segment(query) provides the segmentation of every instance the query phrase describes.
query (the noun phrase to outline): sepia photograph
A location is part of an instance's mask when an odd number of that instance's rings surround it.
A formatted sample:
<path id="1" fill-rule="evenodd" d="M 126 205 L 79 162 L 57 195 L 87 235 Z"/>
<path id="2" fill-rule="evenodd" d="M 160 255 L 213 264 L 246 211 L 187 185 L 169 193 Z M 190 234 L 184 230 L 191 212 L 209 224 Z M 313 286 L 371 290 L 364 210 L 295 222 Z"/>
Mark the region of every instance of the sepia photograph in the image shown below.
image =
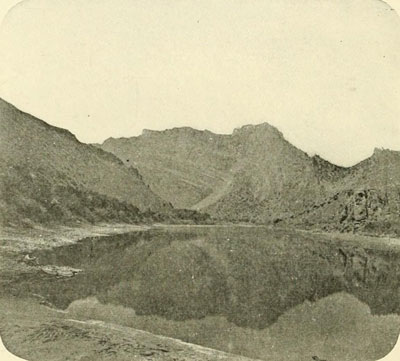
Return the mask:
<path id="1" fill-rule="evenodd" d="M 146 361 L 367 361 L 400 359 L 392 355 L 400 333 L 400 21 L 395 3 L 373 0 L 0 0 L 0 361 Z"/>

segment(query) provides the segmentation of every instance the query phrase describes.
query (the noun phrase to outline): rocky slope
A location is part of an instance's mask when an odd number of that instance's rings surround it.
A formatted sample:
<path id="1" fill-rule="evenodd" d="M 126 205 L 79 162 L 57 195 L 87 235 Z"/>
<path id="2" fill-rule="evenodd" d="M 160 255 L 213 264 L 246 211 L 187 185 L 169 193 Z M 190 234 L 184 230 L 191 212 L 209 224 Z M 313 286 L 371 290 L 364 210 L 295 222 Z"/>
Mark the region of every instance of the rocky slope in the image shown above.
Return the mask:
<path id="1" fill-rule="evenodd" d="M 137 137 L 106 140 L 100 147 L 116 155 L 127 165 L 132 164 L 139 169 L 146 183 L 166 200 L 179 207 L 207 211 L 219 220 L 288 224 L 308 228 L 339 229 L 345 231 L 362 230 L 381 233 L 387 230 L 399 233 L 398 220 L 400 205 L 400 153 L 386 150 L 376 150 L 370 158 L 350 168 L 339 167 L 317 156 L 312 157 L 290 144 L 276 128 L 266 123 L 258 125 L 250 125 L 237 129 L 230 135 L 223 135 L 186 128 L 176 128 L 164 131 L 144 131 L 142 135 Z"/>
<path id="2" fill-rule="evenodd" d="M 256 126 L 246 126 L 237 130 L 231 135 L 214 134 L 208 131 L 200 131 L 189 128 L 176 128 L 164 131 L 145 131 L 138 137 L 115 139 L 111 138 L 102 143 L 101 148 L 115 154 L 128 165 L 133 163 L 139 170 L 148 184 L 166 199 L 178 207 L 201 209 L 217 204 L 221 211 L 214 210 L 214 214 L 221 213 L 228 219 L 236 218 L 233 213 L 239 211 L 241 217 L 246 211 L 237 209 L 236 201 L 231 197 L 243 194 L 251 207 L 258 201 L 262 202 L 271 198 L 272 192 L 277 198 L 284 189 L 297 183 L 298 175 L 302 174 L 305 179 L 305 188 L 313 186 L 319 182 L 314 171 L 313 163 L 307 155 L 286 142 L 280 132 L 267 124 Z M 303 193 L 310 193 L 304 188 Z"/>
<path id="3" fill-rule="evenodd" d="M 81 143 L 67 130 L 54 127 L 0 100 L 0 211 L 2 224 L 22 224 L 77 221 L 112 221 L 135 222 L 144 217 L 162 220 L 164 215 L 169 219 L 190 219 L 204 223 L 207 217 L 195 211 L 209 213 L 218 221 L 269 223 L 330 230 L 355 231 L 361 230 L 374 233 L 400 233 L 400 152 L 377 149 L 371 157 L 350 168 L 338 167 L 317 156 L 311 157 L 289 143 L 277 129 L 266 123 L 241 127 L 229 135 L 215 134 L 209 131 L 200 131 L 186 127 L 160 131 L 144 130 L 142 136 L 107 140 L 101 145 L 94 146 Z"/>
<path id="4" fill-rule="evenodd" d="M 337 182 L 334 192 L 319 205 L 317 214 L 325 215 L 325 217 L 330 216 L 333 221 L 338 224 L 340 229 L 346 231 L 363 230 L 375 233 L 382 233 L 389 232 L 400 234 L 400 152 L 381 149 L 376 149 L 371 157 L 348 169 L 346 175 Z M 324 223 L 328 223 L 327 218 Z"/>
<path id="5" fill-rule="evenodd" d="M 165 131 L 156 131 L 144 130 L 142 135 L 138 137 L 114 139 L 110 138 L 102 144 L 101 148 L 116 155 L 127 165 L 132 165 L 138 169 L 142 175 L 145 182 L 149 184 L 153 190 L 178 208 L 189 208 L 208 196 L 216 189 L 220 188 L 229 178 L 229 172 L 234 162 L 235 149 L 229 141 L 229 136 L 219 135 L 206 131 L 200 131 L 189 128 L 176 128 Z"/>
<path id="6" fill-rule="evenodd" d="M 93 146 L 81 143 L 67 130 L 54 127 L 22 111 L 0 99 L 0 210 L 2 224 L 14 224 L 22 221 L 26 223 L 37 222 L 44 223 L 53 222 L 64 222 L 70 220 L 87 220 L 91 221 L 110 220 L 132 221 L 137 220 L 139 212 L 152 211 L 160 212 L 171 207 L 145 184 L 137 170 L 131 167 L 125 167 L 118 158 Z"/>
<path id="7" fill-rule="evenodd" d="M 216 215 L 220 218 L 244 221 L 269 222 L 275 222 L 281 219 L 291 218 L 303 210 L 311 207 L 315 201 L 325 195 L 335 181 L 345 171 L 318 158 L 312 159 L 305 153 L 290 144 L 277 129 L 267 124 L 262 124 L 255 126 L 246 126 L 236 130 L 232 135 L 232 141 L 238 150 L 235 163 L 231 170 L 232 176 L 232 182 L 229 190 L 213 204 L 207 207 L 211 213 Z"/>

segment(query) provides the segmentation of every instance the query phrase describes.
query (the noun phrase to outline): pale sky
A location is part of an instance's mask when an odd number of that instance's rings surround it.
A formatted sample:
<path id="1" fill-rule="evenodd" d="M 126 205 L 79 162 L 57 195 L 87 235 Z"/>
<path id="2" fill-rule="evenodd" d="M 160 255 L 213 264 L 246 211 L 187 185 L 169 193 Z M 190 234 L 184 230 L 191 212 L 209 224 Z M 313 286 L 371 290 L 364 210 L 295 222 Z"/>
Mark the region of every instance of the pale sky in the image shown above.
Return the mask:
<path id="1" fill-rule="evenodd" d="M 384 1 L 374 0 L 71 0 L 24 0 L 8 11 L 17 1 L 1 0 L 0 15 L 4 15 L 0 35 L 0 97 L 53 125 L 69 129 L 82 142 L 99 142 L 109 137 L 131 136 L 140 134 L 143 128 L 160 130 L 173 127 L 186 126 L 228 134 L 235 128 L 245 124 L 267 122 L 278 127 L 290 142 L 310 154 L 317 153 L 336 164 L 351 165 L 371 155 L 375 146 L 400 150 L 400 21 L 398 15 Z"/>

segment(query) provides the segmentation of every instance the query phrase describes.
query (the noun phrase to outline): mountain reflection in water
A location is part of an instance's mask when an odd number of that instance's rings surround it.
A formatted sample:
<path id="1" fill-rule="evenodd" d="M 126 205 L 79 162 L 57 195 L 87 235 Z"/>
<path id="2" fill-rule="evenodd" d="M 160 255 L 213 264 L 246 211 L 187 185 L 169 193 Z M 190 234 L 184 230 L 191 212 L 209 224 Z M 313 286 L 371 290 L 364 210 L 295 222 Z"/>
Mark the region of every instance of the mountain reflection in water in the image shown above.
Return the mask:
<path id="1" fill-rule="evenodd" d="M 65 309 L 84 318 L 95 318 L 120 323 L 215 348 L 260 358 L 268 351 L 268 355 L 282 353 L 285 348 L 289 354 L 285 359 L 290 359 L 291 346 L 286 346 L 291 338 L 295 349 L 307 347 L 311 338 L 321 357 L 332 352 L 338 353 L 349 352 L 343 359 L 359 354 L 367 342 L 371 343 L 365 357 L 384 356 L 395 343 L 400 325 L 398 315 L 400 311 L 400 270 L 399 253 L 322 239 L 316 235 L 257 227 L 214 227 L 185 227 L 163 228 L 106 237 L 85 239 L 75 244 L 36 253 L 40 264 L 54 264 L 83 269 L 83 272 L 70 279 L 59 279 L 34 275 L 14 284 L 14 292 L 20 294 L 39 294 L 57 307 Z M 342 346 L 342 341 L 348 342 L 348 350 Z"/>

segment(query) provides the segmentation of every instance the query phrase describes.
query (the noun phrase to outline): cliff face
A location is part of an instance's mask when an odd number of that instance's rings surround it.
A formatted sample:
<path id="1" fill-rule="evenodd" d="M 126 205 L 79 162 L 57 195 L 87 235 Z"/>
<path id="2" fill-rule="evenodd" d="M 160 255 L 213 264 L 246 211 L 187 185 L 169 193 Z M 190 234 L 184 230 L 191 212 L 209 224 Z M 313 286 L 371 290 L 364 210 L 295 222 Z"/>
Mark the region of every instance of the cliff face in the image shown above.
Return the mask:
<path id="1" fill-rule="evenodd" d="M 332 189 L 334 196 L 324 200 L 315 216 L 315 220 L 323 219 L 326 228 L 335 228 L 344 231 L 364 231 L 374 233 L 393 233 L 400 234 L 400 224 L 399 220 L 400 210 L 400 152 L 387 150 L 375 149 L 373 155 L 369 158 L 350 168 L 346 169 L 341 178 L 335 182 Z M 315 222 L 310 215 L 308 223 Z M 332 218 L 330 222 L 326 217 Z"/>

